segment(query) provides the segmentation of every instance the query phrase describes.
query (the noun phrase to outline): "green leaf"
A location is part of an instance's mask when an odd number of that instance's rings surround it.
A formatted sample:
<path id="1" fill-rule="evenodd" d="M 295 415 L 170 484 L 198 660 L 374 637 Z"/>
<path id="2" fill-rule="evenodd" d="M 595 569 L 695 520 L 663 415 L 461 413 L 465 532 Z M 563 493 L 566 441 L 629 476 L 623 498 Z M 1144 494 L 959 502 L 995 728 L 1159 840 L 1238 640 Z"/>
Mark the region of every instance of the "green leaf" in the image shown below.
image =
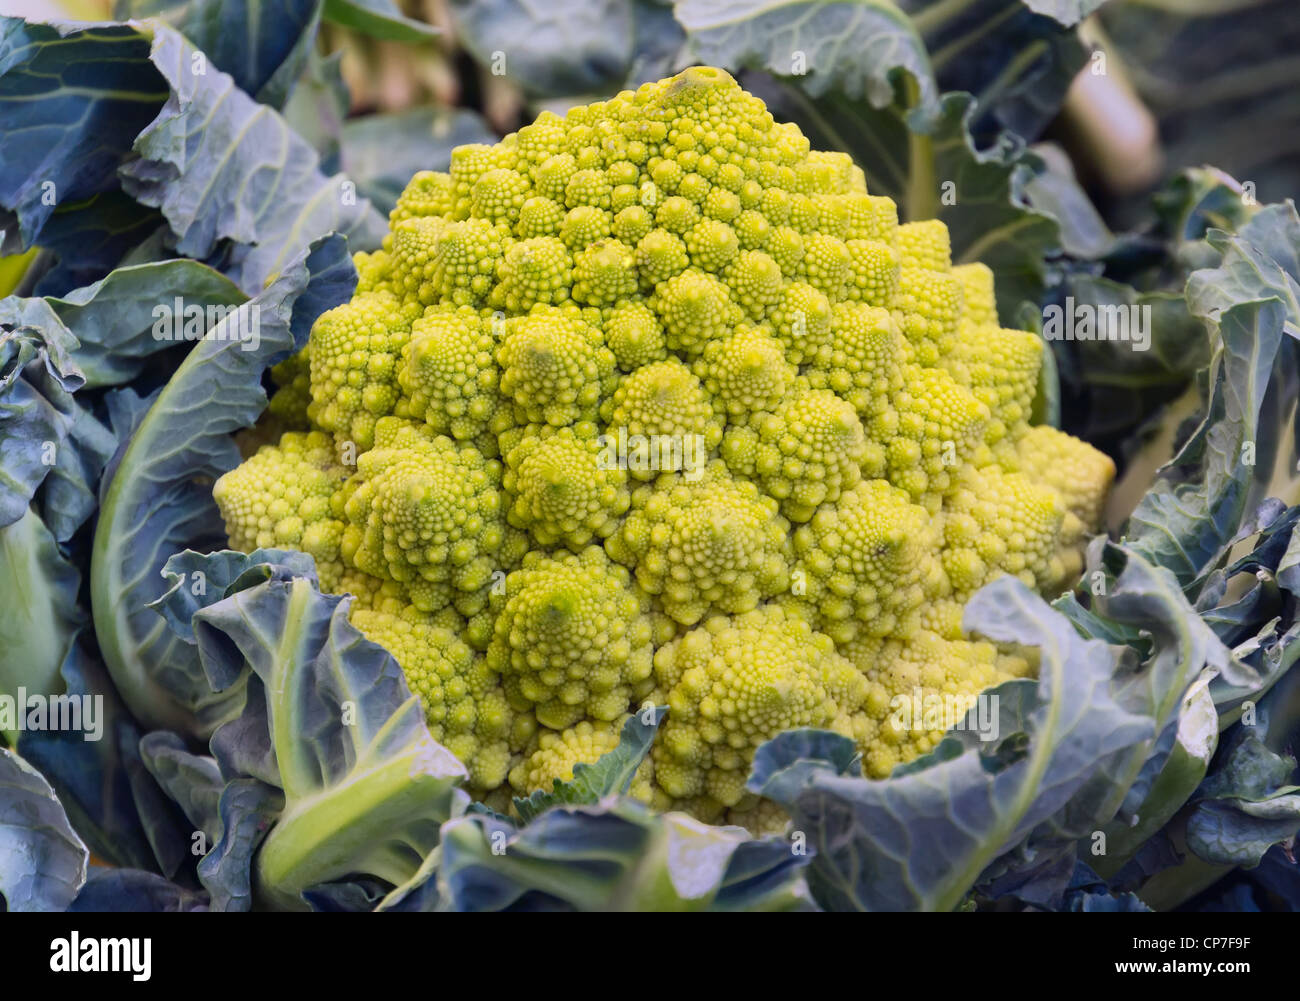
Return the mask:
<path id="1" fill-rule="evenodd" d="M 1102 593 L 1091 595 L 1091 619 L 1079 623 L 1086 635 L 1094 622 L 1105 622 L 1105 629 L 1090 635 L 1108 642 L 1118 633 L 1128 635 L 1133 666 L 1125 665 L 1114 677 L 1111 690 L 1121 706 L 1152 721 L 1150 738 L 1135 742 L 1096 765 L 1094 777 L 1074 794 L 1069 803 L 1030 839 L 1037 850 L 1057 839 L 1084 839 L 1083 851 L 1089 851 L 1096 830 L 1118 831 L 1120 825 L 1152 819 L 1143 812 L 1158 807 L 1150 802 L 1151 788 L 1177 745 L 1171 732 L 1190 687 L 1207 671 L 1240 685 L 1257 684 L 1260 680 L 1255 670 L 1239 662 L 1189 604 L 1172 573 L 1098 537 L 1089 548 L 1086 577 Z M 1105 864 L 1126 859 L 1108 843 Z M 1167 820 L 1182 801 L 1160 803 Z"/>
<path id="2" fill-rule="evenodd" d="M 1023 0 L 965 0 L 961 3 L 947 3 L 936 0 L 900 0 L 899 5 L 909 16 L 929 52 L 934 75 L 942 91 L 963 91 L 974 95 L 979 105 L 973 133 L 981 144 L 991 140 L 1004 128 L 1028 140 L 1036 140 L 1062 107 L 1068 87 L 1088 56 L 1076 33 L 1059 20 L 1033 12 Z"/>
<path id="3" fill-rule="evenodd" d="M 1252 471 L 1243 464 L 1248 444 L 1258 462 L 1271 467 L 1268 428 L 1260 428 L 1259 415 L 1282 338 L 1285 311 L 1278 301 L 1239 303 L 1221 315 L 1210 373 L 1211 393 L 1206 414 L 1200 426 L 1138 505 L 1128 524 L 1124 540 L 1136 552 L 1174 572 L 1185 587 L 1196 583 L 1225 555 L 1247 510 L 1251 508 L 1259 492 L 1251 487 Z"/>
<path id="4" fill-rule="evenodd" d="M 801 89 L 815 99 L 832 91 L 851 100 L 865 98 L 873 107 L 883 107 L 893 101 L 896 79 L 904 72 L 917 84 L 919 104 L 928 107 L 937 95 L 925 47 L 906 16 L 892 2 L 878 0 L 680 0 L 675 5 L 675 15 L 686 31 L 690 53 L 701 63 L 739 69 L 761 69 L 780 76 L 798 76 Z"/>
<path id="5" fill-rule="evenodd" d="M 249 911 L 253 903 L 253 857 L 285 804 L 281 791 L 253 778 L 236 778 L 226 784 L 219 797 L 220 836 L 213 848 L 199 863 L 198 873 L 204 888 L 209 891 L 213 911 Z"/>
<path id="6" fill-rule="evenodd" d="M 168 557 L 179 549 L 222 544 L 224 535 L 211 493 L 211 480 L 240 462 L 230 433 L 254 422 L 267 404 L 260 377 L 267 366 L 303 346 L 318 313 L 348 299 L 357 279 L 341 237 L 326 238 L 289 265 L 277 280 L 208 333 L 212 336 L 197 343 L 153 403 L 121 454 L 103 491 L 91 562 L 90 581 L 96 633 L 105 662 L 124 700 L 145 726 L 205 739 L 216 725 L 239 710 L 233 694 L 214 694 L 204 677 L 196 649 L 174 634 L 150 604 L 166 590 L 160 573 Z M 251 329 L 251 312 L 256 311 L 260 329 L 256 344 L 234 333 Z"/>
<path id="7" fill-rule="evenodd" d="M 1107 0 L 1024 0 L 1025 5 L 1035 12 L 1051 17 L 1068 26 L 1074 25 L 1103 6 Z"/>
<path id="8" fill-rule="evenodd" d="M 141 205 L 120 190 L 115 189 L 96 195 L 86 201 L 61 204 L 40 231 L 40 249 L 58 260 L 28 290 L 39 296 L 61 296 L 99 280 L 116 264 L 143 263 L 127 260 L 142 247 L 150 247 L 154 252 L 143 260 L 155 261 L 174 256 L 162 246 L 162 237 L 168 230 L 159 212 Z"/>
<path id="9" fill-rule="evenodd" d="M 119 188 L 115 168 L 128 153 L 137 134 L 155 117 L 168 95 L 167 87 L 148 59 L 149 40 L 134 25 L 34 24 L 17 17 L 0 20 L 0 149 L 0 230 L 4 231 L 3 253 L 13 253 L 33 245 L 58 205 L 77 203 Z"/>
<path id="10" fill-rule="evenodd" d="M 1091 309 L 1099 324 L 1111 330 L 1110 317 L 1136 314 L 1132 310 L 1150 310 L 1148 349 L 1135 351 L 1133 343 L 1117 340 L 1078 341 L 1073 344 L 1072 380 L 1078 391 L 1087 393 L 1085 406 L 1077 408 L 1076 426 L 1084 435 L 1098 439 L 1107 435 L 1129 435 L 1161 405 L 1181 395 L 1199 370 L 1209 364 L 1211 347 L 1203 322 L 1190 313 L 1182 292 L 1154 291 L 1142 293 L 1127 283 L 1085 274 L 1070 276 L 1065 280 L 1063 309 L 1085 307 Z"/>
<path id="11" fill-rule="evenodd" d="M 252 296 L 313 240 L 335 230 L 350 235 L 359 250 L 378 245 L 384 223 L 345 176 L 326 177 L 312 148 L 290 129 L 276 110 L 249 97 L 176 30 L 163 23 L 42 26 L 7 18 L 0 26 L 0 227 L 6 231 L 6 252 L 45 240 L 67 261 L 42 279 L 41 291 L 59 295 L 103 276 L 125 256 L 134 264 L 178 254 L 210 260 Z M 127 251 L 139 243 L 151 244 L 143 258 Z"/>
<path id="12" fill-rule="evenodd" d="M 272 579 L 286 580 L 301 576 L 317 583 L 314 559 L 308 554 L 292 550 L 258 549 L 249 554 L 229 549 L 206 554 L 188 550 L 169 557 L 160 574 L 169 583 L 165 592 L 149 605 L 164 617 L 175 634 L 190 644 L 197 643 L 191 620 L 196 612 L 256 583 Z"/>
<path id="13" fill-rule="evenodd" d="M 255 676 L 247 690 L 248 711 L 257 722 L 265 721 L 267 739 L 273 748 L 284 806 L 256 857 L 257 884 L 272 906 L 305 910 L 304 890 L 354 874 L 370 874 L 397 886 L 412 878 L 438 843 L 441 823 L 463 811 L 468 797 L 456 787 L 466 774 L 463 764 L 430 737 L 418 698 L 410 694 L 401 670 L 389 653 L 360 635 L 346 620 L 350 598 L 321 594 L 309 580 L 266 580 L 196 613 L 192 622 L 212 680 L 219 687 L 240 676 L 247 665 Z"/>
<path id="14" fill-rule="evenodd" d="M 422 21 L 406 17 L 393 0 L 325 0 L 324 16 L 329 22 L 353 29 L 377 39 L 400 42 L 419 42 L 437 34 L 437 29 Z"/>
<path id="15" fill-rule="evenodd" d="M 83 376 L 70 357 L 77 341 L 43 300 L 11 297 L 0 300 L 0 432 L 7 445 L 0 459 L 0 525 L 12 524 L 24 515 L 34 495 L 52 469 L 58 449 L 68 437 L 77 407 L 72 394 L 83 385 Z"/>
<path id="16" fill-rule="evenodd" d="M 634 57 L 624 87 L 634 89 L 643 83 L 656 81 L 672 75 L 686 64 L 683 50 L 686 40 L 685 32 L 673 14 L 671 3 L 660 0 L 633 0 L 634 24 L 636 47 Z"/>
<path id="17" fill-rule="evenodd" d="M 88 852 L 69 824 L 66 814 L 48 783 L 19 756 L 0 748 L 0 892 L 9 911 L 62 911 L 73 901 L 86 879 Z"/>
<path id="18" fill-rule="evenodd" d="M 208 911 L 208 899 L 206 894 L 177 885 L 154 873 L 133 869 L 92 867 L 85 885 L 68 909 L 69 913 L 128 912 L 166 913 Z"/>
<path id="19" fill-rule="evenodd" d="M 229 76 L 214 70 L 201 75 L 190 72 L 196 50 L 178 33 L 160 26 L 155 32 L 150 58 L 174 89 L 162 112 L 137 138 L 133 148 L 138 155 L 119 170 L 125 190 L 143 204 L 159 208 L 170 226 L 177 250 L 188 257 L 208 258 L 224 240 L 234 242 L 223 268 L 247 294 L 255 294 L 304 247 L 305 241 L 329 232 L 340 232 L 356 240 L 358 250 L 378 244 L 384 221 L 340 174 L 328 179 L 320 172 L 317 154 L 273 111 L 239 91 Z"/>
<path id="20" fill-rule="evenodd" d="M 176 802 L 196 831 L 203 833 L 209 844 L 216 844 L 221 828 L 219 804 L 224 785 L 214 758 L 191 753 L 178 735 L 164 731 L 156 731 L 145 736 L 140 742 L 140 751 L 145 767 L 171 799 Z"/>
<path id="21" fill-rule="evenodd" d="M 313 52 L 301 77 L 294 88 L 282 112 L 290 128 L 308 142 L 320 155 L 322 172 L 331 173 L 339 170 L 339 143 L 344 121 L 350 111 L 351 97 L 341 71 L 342 51 L 325 56 Z"/>
<path id="22" fill-rule="evenodd" d="M 316 40 L 323 0 L 167 0 L 117 0 L 113 6 L 113 17 L 118 20 L 158 17 L 180 32 L 217 67 L 231 75 L 240 90 L 273 107 L 282 108 L 290 90 Z"/>
<path id="23" fill-rule="evenodd" d="M 1031 206 L 1057 220 L 1060 226 L 1061 249 L 1068 255 L 1087 260 L 1102 259 L 1115 248 L 1116 239 L 1078 182 L 1069 159 L 1059 148 L 1048 144 L 1041 144 L 1033 148 L 1033 153 L 1042 159 L 1045 169 L 1031 177 L 1025 185 L 1025 196 Z"/>
<path id="24" fill-rule="evenodd" d="M 611 799 L 595 807 L 555 807 L 519 831 L 496 818 L 474 813 L 451 821 L 443 827 L 442 860 L 437 872 L 439 909 L 458 911 L 780 911 L 813 909 L 801 874 L 809 858 L 778 837 L 753 840 L 742 828 L 709 826 L 681 813 L 656 814 L 635 800 Z"/>
<path id="25" fill-rule="evenodd" d="M 1291 0 L 1255 0 L 1247 8 L 1231 0 L 1150 3 L 1143 0 L 1109 0 L 1098 13 L 1098 26 L 1105 34 L 1111 73 L 1123 74 L 1159 123 L 1162 155 L 1172 169 L 1212 164 L 1254 186 L 1254 199 L 1260 203 L 1293 197 L 1300 188 L 1300 171 L 1291 142 L 1273 141 L 1272 137 L 1293 137 L 1300 128 L 1300 110 L 1294 54 L 1300 46 L 1300 29 Z"/>
<path id="26" fill-rule="evenodd" d="M 204 330 L 248 299 L 235 284 L 215 270 L 194 260 L 173 260 L 119 268 L 100 281 L 61 297 L 49 297 L 45 299 L 69 330 L 75 331 L 78 345 L 72 352 L 72 360 L 84 374 L 86 388 L 125 383 L 137 375 L 148 357 L 161 350 L 177 346 L 175 341 L 156 336 L 160 306 L 172 310 L 179 300 L 183 308 L 203 310 L 205 318 Z"/>
<path id="27" fill-rule="evenodd" d="M 190 853 L 190 826 L 146 770 L 138 749 L 142 733 L 121 702 L 105 670 L 89 650 L 86 638 L 72 642 L 59 673 L 66 693 L 93 707 L 97 739 L 87 739 L 85 730 L 28 731 L 21 736 L 20 749 L 25 759 L 38 769 L 55 790 L 76 831 L 96 857 L 112 865 L 162 872 L 171 877 L 194 861 Z"/>
<path id="28" fill-rule="evenodd" d="M 1167 752 L 1148 759 L 1158 767 L 1158 772 L 1145 784 L 1146 795 L 1128 819 L 1117 819 L 1101 828 L 1105 836 L 1105 854 L 1092 860 L 1098 871 L 1106 876 L 1114 876 L 1148 839 L 1156 835 L 1186 803 L 1204 777 L 1218 743 L 1219 720 L 1209 690 L 1210 672 L 1203 672 L 1184 694 L 1176 722 L 1169 729 L 1173 741 Z"/>
<path id="29" fill-rule="evenodd" d="M 0 693 L 15 700 L 20 686 L 33 695 L 58 695 L 64 688 L 59 671 L 86 617 L 77 604 L 81 573 L 59 551 L 54 539 L 35 512 L 29 510 L 17 522 L 0 529 L 0 592 L 7 597 L 0 607 Z M 16 746 L 19 734 L 13 730 L 2 731 L 10 746 Z"/>
<path id="30" fill-rule="evenodd" d="M 566 782 L 555 780 L 551 791 L 536 790 L 528 797 L 514 797 L 513 804 L 523 823 L 528 824 L 546 810 L 559 805 L 594 804 L 608 796 L 626 794 L 637 770 L 648 755 L 660 725 L 668 710 L 666 706 L 639 709 L 623 725 L 618 746 L 600 757 L 594 764 L 579 763 L 574 767 L 572 779 Z"/>
<path id="31" fill-rule="evenodd" d="M 1300 786 L 1288 784 L 1295 771 L 1295 758 L 1280 756 L 1266 747 L 1253 727 L 1239 726 L 1234 732 L 1236 739 L 1198 791 L 1198 800 L 1186 822 L 1186 844 L 1201 859 L 1212 864 L 1256 866 L 1272 845 L 1294 838 L 1300 830 Z"/>
<path id="32" fill-rule="evenodd" d="M 478 63 L 493 66 L 495 53 L 504 53 L 506 75 L 523 89 L 543 97 L 614 92 L 624 83 L 632 64 L 635 37 L 632 0 L 553 0 L 543 5 L 522 0 L 451 0 L 449 5 L 456 25 L 457 38 Z"/>

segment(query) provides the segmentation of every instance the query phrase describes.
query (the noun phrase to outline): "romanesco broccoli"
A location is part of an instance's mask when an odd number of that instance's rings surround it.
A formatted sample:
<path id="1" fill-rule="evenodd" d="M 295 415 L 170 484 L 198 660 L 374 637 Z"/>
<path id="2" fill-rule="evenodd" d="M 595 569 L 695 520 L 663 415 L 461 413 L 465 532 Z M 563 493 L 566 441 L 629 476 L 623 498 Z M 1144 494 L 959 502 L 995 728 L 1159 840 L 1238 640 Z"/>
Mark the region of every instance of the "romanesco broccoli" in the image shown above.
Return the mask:
<path id="1" fill-rule="evenodd" d="M 755 747 L 790 726 L 828 727 L 857 740 L 870 777 L 932 749 L 952 716 L 924 712 L 934 700 L 960 712 L 984 687 L 1032 672 L 1034 659 L 961 636 L 962 607 L 980 586 L 1005 573 L 1049 594 L 1078 574 L 1087 533 L 1097 530 L 1115 465 L 1104 454 L 1052 428 L 1029 426 L 1044 348 L 1037 335 L 1001 326 L 992 270 L 976 262 L 955 263 L 949 231 L 940 220 L 900 221 L 894 201 L 867 192 L 862 171 L 843 153 L 819 152 L 720 69 L 699 67 L 560 115 L 548 112 L 498 143 L 458 147 L 448 172 L 418 172 L 394 207 L 382 248 L 355 256 L 360 281 L 352 301 L 320 316 L 304 352 L 279 366 L 264 446 L 214 487 L 233 547 L 292 546 L 315 556 L 324 588 L 354 594 L 352 621 L 396 656 L 437 737 L 468 764 L 472 790 L 499 805 L 504 792 L 542 789 L 615 745 L 621 720 L 649 697 L 671 709 L 632 793 L 655 804 L 771 830 L 786 819 L 743 789 Z"/>

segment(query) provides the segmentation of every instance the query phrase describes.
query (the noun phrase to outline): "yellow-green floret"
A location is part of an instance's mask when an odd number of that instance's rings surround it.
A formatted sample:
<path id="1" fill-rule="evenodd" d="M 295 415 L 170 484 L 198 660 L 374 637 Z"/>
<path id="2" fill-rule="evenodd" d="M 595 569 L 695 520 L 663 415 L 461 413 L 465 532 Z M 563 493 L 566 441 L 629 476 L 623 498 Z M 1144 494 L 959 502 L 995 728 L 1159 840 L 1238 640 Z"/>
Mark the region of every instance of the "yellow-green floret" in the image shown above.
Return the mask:
<path id="1" fill-rule="evenodd" d="M 601 756 L 617 748 L 624 719 L 609 722 L 585 720 L 560 732 L 544 729 L 538 731 L 518 762 L 509 772 L 509 783 L 516 793 L 524 797 L 535 791 L 551 792 L 555 783 L 571 781 L 577 764 L 594 764 Z M 639 765 L 627 793 L 633 798 L 649 802 L 653 793 L 653 765 L 648 757 Z"/>
<path id="2" fill-rule="evenodd" d="M 510 503 L 508 517 L 511 525 L 526 530 L 541 546 L 565 545 L 576 551 L 613 533 L 630 504 L 626 472 L 602 439 L 590 435 L 582 437 L 569 427 L 524 436 L 507 454 L 504 484 Z"/>
<path id="3" fill-rule="evenodd" d="M 800 727 L 832 728 L 852 732 L 848 717 L 866 695 L 867 679 L 837 652 L 828 636 L 814 632 L 807 622 L 775 605 L 767 605 L 739 616 L 713 616 L 694 629 L 662 647 L 655 655 L 656 694 L 669 706 L 669 714 L 652 752 L 656 782 L 668 797 L 681 800 L 702 797 L 726 808 L 742 803 L 754 750 L 783 730 Z"/>
<path id="4" fill-rule="evenodd" d="M 307 416 L 320 428 L 354 442 L 361 450 L 373 446 L 375 422 L 393 411 L 400 394 L 398 367 L 414 321 L 422 315 L 418 304 L 404 303 L 387 291 L 362 294 L 322 315 L 313 327 L 309 343 L 311 398 Z"/>
<path id="5" fill-rule="evenodd" d="M 794 522 L 809 521 L 820 504 L 836 500 L 842 491 L 861 480 L 861 463 L 867 451 L 863 427 L 852 404 L 826 390 L 807 390 L 790 394 L 774 412 L 757 414 L 749 425 L 727 433 L 722 454 L 734 474 L 755 480 L 765 493 L 780 501 L 782 512 Z"/>
<path id="6" fill-rule="evenodd" d="M 220 477 L 213 486 L 213 495 L 221 511 L 230 543 L 234 548 L 248 552 L 258 548 L 292 548 L 309 553 L 315 558 L 322 586 L 328 590 L 337 582 L 339 550 L 344 530 L 343 524 L 332 512 L 332 502 L 350 471 L 338 462 L 332 437 L 319 431 L 285 433 L 275 445 L 265 445 L 241 465 Z"/>
<path id="7" fill-rule="evenodd" d="M 497 352 L 497 360 L 501 368 L 500 388 L 503 397 L 511 401 L 519 423 L 533 422 L 559 426 L 596 419 L 601 398 L 613 388 L 616 372 L 614 354 L 605 346 L 601 331 L 573 313 L 551 309 L 533 312 L 526 316 L 507 321 L 507 332 Z"/>
<path id="8" fill-rule="evenodd" d="M 712 398 L 696 376 L 677 359 L 644 365 L 625 377 L 601 413 L 606 426 L 605 445 L 612 460 L 625 467 L 632 478 L 639 480 L 651 480 L 666 472 L 688 471 L 702 468 L 708 456 L 720 444 L 723 434 L 723 420 L 714 413 Z"/>
<path id="9" fill-rule="evenodd" d="M 776 501 L 762 495 L 752 483 L 734 480 L 719 462 L 693 473 L 665 474 L 658 482 L 641 487 L 633 494 L 633 507 L 620 529 L 605 544 L 610 557 L 634 569 L 638 583 L 647 592 L 658 597 L 667 616 L 680 623 L 693 625 L 710 611 L 741 612 L 754 608 L 763 598 L 778 595 L 788 588 L 790 543 L 788 522 L 779 516 Z"/>
<path id="10" fill-rule="evenodd" d="M 648 601 L 633 589 L 627 570 L 609 561 L 602 550 L 595 546 L 580 553 L 549 556 L 533 551 L 526 556 L 522 567 L 506 578 L 504 592 L 491 598 L 497 618 L 487 657 L 488 666 L 501 673 L 508 698 L 516 710 L 533 710 L 539 723 L 560 730 L 584 719 L 611 721 L 622 716 L 633 701 L 645 695 L 651 687 L 653 623 Z"/>
<path id="11" fill-rule="evenodd" d="M 865 675 L 869 686 L 860 713 L 855 719 L 855 735 L 863 755 L 863 771 L 870 778 L 884 778 L 898 765 L 933 750 L 947 730 L 961 722 L 973 707 L 980 692 L 1004 681 L 1024 676 L 1029 666 L 1020 658 L 1001 654 L 991 642 L 946 639 L 926 630 L 908 639 L 862 639 L 843 648 L 845 654 Z M 969 723 L 991 729 L 998 706 L 987 701 Z"/>
<path id="12" fill-rule="evenodd" d="M 942 568 L 934 556 L 935 538 L 927 511 L 910 502 L 906 494 L 882 480 L 865 480 L 842 494 L 835 503 L 821 506 L 810 522 L 794 531 L 795 585 L 792 589 L 812 623 L 840 643 L 847 643 L 860 635 L 908 637 L 918 629 L 925 600 L 939 596 L 944 588 Z"/>
<path id="13" fill-rule="evenodd" d="M 433 432 L 450 436 L 458 441 L 474 442 L 493 455 L 496 450 L 495 438 L 487 433 L 499 424 L 498 416 L 503 412 L 498 391 L 499 371 L 494 357 L 495 341 L 489 324 L 471 310 L 464 308 L 452 312 L 428 313 L 413 324 L 410 339 L 404 347 L 397 378 L 405 398 L 396 409 L 403 416 L 424 421 Z"/>
<path id="14" fill-rule="evenodd" d="M 347 520 L 342 542 L 342 556 L 349 564 L 373 576 L 392 579 L 406 586 L 415 607 L 430 612 L 451 604 L 467 615 L 480 610 L 485 590 L 508 548 L 501 489 L 501 467 L 470 446 L 464 446 L 396 418 L 385 418 L 377 427 L 375 447 L 359 457 L 355 474 L 335 497 L 335 507 Z"/>

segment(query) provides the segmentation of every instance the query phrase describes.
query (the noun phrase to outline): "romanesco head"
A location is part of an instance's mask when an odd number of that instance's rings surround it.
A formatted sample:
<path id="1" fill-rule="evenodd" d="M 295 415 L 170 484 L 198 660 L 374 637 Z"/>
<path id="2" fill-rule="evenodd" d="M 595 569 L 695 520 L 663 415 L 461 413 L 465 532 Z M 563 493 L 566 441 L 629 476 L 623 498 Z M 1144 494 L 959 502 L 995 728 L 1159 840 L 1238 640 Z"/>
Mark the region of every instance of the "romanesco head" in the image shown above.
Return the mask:
<path id="1" fill-rule="evenodd" d="M 715 414 L 711 398 L 698 378 L 681 361 L 674 359 L 645 365 L 624 378 L 602 411 L 606 426 L 606 443 L 615 458 L 621 457 L 630 475 L 636 480 L 651 480 L 666 472 L 678 472 L 700 464 L 720 443 L 723 433 L 723 420 Z"/>
<path id="2" fill-rule="evenodd" d="M 570 298 L 573 288 L 573 259 L 564 243 L 551 235 L 537 235 L 520 240 L 509 247 L 497 269 L 498 282 L 492 294 L 492 304 L 513 313 L 526 312 L 539 303 L 555 305 L 562 304 Z"/>
<path id="3" fill-rule="evenodd" d="M 982 690 L 1022 674 L 1016 660 L 1001 656 L 992 643 L 945 638 L 923 630 L 907 640 L 858 640 L 843 650 L 869 683 L 866 697 L 854 720 L 854 733 L 863 757 L 863 772 L 870 778 L 886 778 L 896 765 L 907 762 L 934 749 L 946 731 L 963 719 Z"/>
<path id="4" fill-rule="evenodd" d="M 1103 510 L 1109 487 L 1115 476 L 1115 464 L 1110 457 L 1082 441 L 1047 425 L 1042 425 L 1028 429 L 1016 444 L 1018 468 L 1041 484 L 1054 488 L 1061 496 L 1066 506 L 1083 524 L 1088 531 L 1095 531 L 1101 527 Z"/>
<path id="5" fill-rule="evenodd" d="M 934 557 L 935 533 L 926 510 L 910 502 L 905 493 L 882 480 L 865 480 L 819 509 L 811 521 L 794 532 L 796 586 L 792 590 L 811 622 L 839 643 L 848 643 L 859 635 L 908 637 L 918 629 L 924 603 L 943 591 L 941 567 Z"/>
<path id="6" fill-rule="evenodd" d="M 490 455 L 496 452 L 496 439 L 488 432 L 497 430 L 502 409 L 498 390 L 499 372 L 494 356 L 495 342 L 489 324 L 467 307 L 448 312 L 428 312 L 413 324 L 410 338 L 403 350 L 397 379 L 405 396 L 396 409 L 400 415 L 425 422 L 435 433 L 448 435 L 457 441 L 476 443 Z"/>
<path id="7" fill-rule="evenodd" d="M 721 454 L 734 474 L 754 480 L 763 491 L 780 502 L 782 513 L 793 522 L 809 521 L 820 504 L 835 501 L 841 493 L 861 480 L 861 464 L 867 452 L 864 429 L 852 404 L 827 390 L 806 389 L 789 394 L 774 412 L 756 414 L 749 426 L 734 427 L 725 437 Z"/>
<path id="8" fill-rule="evenodd" d="M 597 418 L 601 398 L 611 391 L 616 380 L 614 355 L 605 345 L 601 331 L 580 316 L 564 310 L 543 308 L 507 322 L 507 332 L 497 352 L 497 360 L 501 368 L 501 394 L 513 403 L 519 423 L 545 423 L 556 427 Z"/>
<path id="9" fill-rule="evenodd" d="M 954 242 L 942 220 L 903 220 L 891 198 L 867 192 L 864 173 L 844 153 L 820 152 L 720 69 L 697 67 L 558 115 L 547 111 L 500 142 L 457 147 L 447 172 L 420 171 L 397 201 L 381 248 L 354 256 L 359 278 L 353 301 L 320 315 L 305 350 L 277 367 L 272 417 L 244 446 L 280 439 L 219 480 L 215 491 L 233 546 L 291 545 L 314 553 L 324 587 L 355 594 L 354 619 L 397 654 L 437 736 L 469 763 L 476 796 L 541 786 L 613 745 L 619 720 L 654 689 L 674 706 L 656 747 L 651 802 L 711 820 L 777 825 L 742 789 L 753 747 L 790 725 L 827 726 L 858 741 L 874 776 L 934 745 L 937 727 L 894 733 L 889 702 L 908 689 L 965 696 L 1034 664 L 961 639 L 962 608 L 978 587 L 1006 572 L 1050 593 L 1079 571 L 1088 529 L 1096 528 L 1115 467 L 1107 457 L 1056 430 L 1029 426 L 1044 348 L 1036 335 L 1002 327 L 990 268 L 953 262 Z"/>
<path id="10" fill-rule="evenodd" d="M 712 399 L 715 410 L 729 420 L 739 422 L 758 412 L 776 410 L 785 398 L 797 375 L 797 369 L 787 361 L 782 344 L 764 328 L 740 325 L 728 336 L 708 343 L 693 367 Z"/>
<path id="11" fill-rule="evenodd" d="M 422 315 L 419 305 L 400 301 L 389 292 L 366 293 L 321 315 L 313 327 L 309 343 L 311 398 L 307 416 L 322 430 L 333 432 L 364 450 L 373 446 L 375 422 L 393 412 L 400 394 L 398 367 L 414 321 Z"/>
<path id="12" fill-rule="evenodd" d="M 1066 573 L 1061 556 L 1063 526 L 1069 513 L 1059 493 L 1050 487 L 1040 485 L 1021 473 L 1008 473 L 996 466 L 964 470 L 961 481 L 944 503 L 942 560 L 954 592 L 966 597 L 1001 573 L 1016 575 L 1030 587 L 1047 593 L 1063 585 Z"/>
<path id="13" fill-rule="evenodd" d="M 560 732 L 547 729 L 539 730 L 519 761 L 509 772 L 510 785 L 518 795 L 526 796 L 535 791 L 551 791 L 555 783 L 572 781 L 575 766 L 579 764 L 593 764 L 603 755 L 618 747 L 625 716 L 610 722 L 585 720 Z M 638 767 L 627 793 L 632 798 L 649 803 L 653 793 L 653 764 L 648 756 Z"/>

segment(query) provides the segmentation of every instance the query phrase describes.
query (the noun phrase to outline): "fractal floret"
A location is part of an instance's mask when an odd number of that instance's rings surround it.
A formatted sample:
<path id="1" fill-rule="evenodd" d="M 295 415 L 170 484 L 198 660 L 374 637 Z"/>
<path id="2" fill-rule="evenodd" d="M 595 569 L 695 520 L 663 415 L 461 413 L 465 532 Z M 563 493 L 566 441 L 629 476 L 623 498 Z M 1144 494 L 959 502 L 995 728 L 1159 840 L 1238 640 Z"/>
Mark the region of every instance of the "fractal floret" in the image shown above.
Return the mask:
<path id="1" fill-rule="evenodd" d="M 1030 426 L 1045 351 L 1037 334 L 1002 327 L 991 269 L 961 258 L 941 220 L 904 220 L 845 154 L 819 152 L 720 69 L 699 67 L 559 116 L 548 112 L 496 144 L 458 147 L 447 173 L 420 171 L 397 202 L 382 249 L 355 257 L 360 280 L 353 300 L 321 315 L 303 352 L 279 366 L 264 446 L 214 488 L 234 547 L 287 546 L 313 554 L 326 589 L 355 594 L 354 624 L 394 654 L 423 705 L 432 733 L 465 762 L 476 794 L 526 793 L 567 777 L 617 744 L 620 721 L 650 700 L 670 710 L 632 793 L 656 805 L 778 829 L 784 820 L 744 791 L 749 766 L 758 745 L 789 727 L 827 727 L 855 739 L 871 777 L 932 749 L 956 712 L 989 686 L 1033 671 L 1027 660 L 962 633 L 962 607 L 983 584 L 1008 573 L 1048 596 L 1076 580 L 1088 534 L 1098 529 L 1115 467 L 1105 455 L 1051 427 Z M 950 703 L 948 715 L 927 715 L 927 699 Z"/>

